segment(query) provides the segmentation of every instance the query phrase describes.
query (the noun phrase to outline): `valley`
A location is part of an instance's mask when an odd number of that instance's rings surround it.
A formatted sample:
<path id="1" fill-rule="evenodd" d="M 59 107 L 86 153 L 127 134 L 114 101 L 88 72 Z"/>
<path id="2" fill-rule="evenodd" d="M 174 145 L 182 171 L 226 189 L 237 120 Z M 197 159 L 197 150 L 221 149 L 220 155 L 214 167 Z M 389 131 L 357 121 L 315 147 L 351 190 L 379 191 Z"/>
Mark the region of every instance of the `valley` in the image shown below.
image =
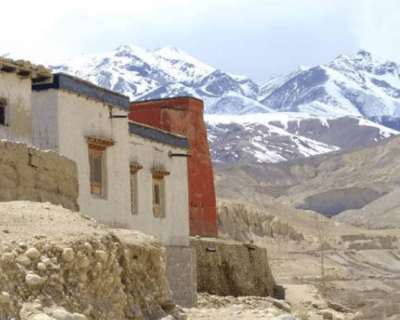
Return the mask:
<path id="1" fill-rule="evenodd" d="M 371 205 L 382 197 L 387 196 L 399 188 L 399 171 L 400 137 L 392 137 L 368 147 L 344 151 L 340 151 L 318 156 L 273 164 L 250 164 L 227 167 L 216 171 L 216 182 L 219 195 L 224 198 L 241 199 L 262 205 L 264 197 L 272 197 L 284 204 L 297 208 L 313 210 L 328 216 L 333 216 L 343 211 L 353 209 L 361 209 L 367 205 Z M 370 217 L 378 220 L 380 216 L 377 212 L 378 204 L 375 208 L 375 214 Z M 381 221 L 368 220 L 370 224 L 375 225 L 385 222 Z M 382 211 L 386 211 L 385 206 L 381 205 Z"/>
<path id="2" fill-rule="evenodd" d="M 310 286 L 317 287 L 320 294 L 326 290 L 327 297 L 362 314 L 362 319 L 397 319 L 400 313 L 399 278 L 400 265 L 399 182 L 398 174 L 399 168 L 400 138 L 396 136 L 367 147 L 335 152 L 317 156 L 272 164 L 257 164 L 235 165 L 215 170 L 216 190 L 220 199 L 219 208 L 219 221 L 220 235 L 246 242 L 251 241 L 268 248 L 272 270 L 277 281 L 286 288 L 287 299 L 299 310 L 309 309 L 308 300 L 304 298 L 304 291 Z M 325 281 L 321 281 L 321 245 L 323 249 Z"/>
<path id="3" fill-rule="evenodd" d="M 300 211 L 283 205 L 271 199 L 262 206 L 223 199 L 219 203 L 219 222 L 222 237 L 232 238 L 247 242 L 251 240 L 257 245 L 264 246 L 268 249 L 270 265 L 276 281 L 284 287 L 286 298 L 297 312 L 304 315 L 304 319 L 314 319 L 311 315 L 313 311 L 326 308 L 330 301 L 344 306 L 358 315 L 359 319 L 397 319 L 400 313 L 399 307 L 400 303 L 400 280 L 398 275 L 400 270 L 400 233 L 396 230 L 368 230 L 323 218 L 311 211 Z M 323 225 L 324 264 L 321 264 L 321 231 Z"/>

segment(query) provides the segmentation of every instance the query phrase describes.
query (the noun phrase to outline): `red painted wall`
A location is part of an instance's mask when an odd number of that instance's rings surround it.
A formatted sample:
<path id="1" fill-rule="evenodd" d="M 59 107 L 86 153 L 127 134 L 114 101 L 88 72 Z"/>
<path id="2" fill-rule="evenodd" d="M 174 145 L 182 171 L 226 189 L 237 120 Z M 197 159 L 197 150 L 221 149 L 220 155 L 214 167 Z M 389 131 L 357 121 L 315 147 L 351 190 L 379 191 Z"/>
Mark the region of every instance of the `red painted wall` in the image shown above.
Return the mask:
<path id="1" fill-rule="evenodd" d="M 204 106 L 202 101 L 194 98 L 186 97 L 181 98 L 177 98 L 154 100 L 139 102 L 133 102 L 130 107 L 129 119 L 133 121 L 149 125 L 172 133 L 183 135 L 189 138 L 190 144 L 190 151 L 192 155 L 188 160 L 188 169 L 190 233 L 192 236 L 196 235 L 218 237 L 216 205 L 216 200 L 212 166 L 207 138 L 207 132 L 203 118 Z"/>

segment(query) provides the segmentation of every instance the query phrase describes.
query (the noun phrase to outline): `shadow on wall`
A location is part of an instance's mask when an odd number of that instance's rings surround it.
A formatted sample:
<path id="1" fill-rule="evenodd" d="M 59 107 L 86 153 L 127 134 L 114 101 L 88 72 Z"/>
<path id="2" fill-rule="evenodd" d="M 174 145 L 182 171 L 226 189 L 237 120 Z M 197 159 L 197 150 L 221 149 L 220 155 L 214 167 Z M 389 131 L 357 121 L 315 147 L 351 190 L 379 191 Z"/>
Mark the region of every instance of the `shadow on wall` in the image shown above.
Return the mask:
<path id="1" fill-rule="evenodd" d="M 26 200 L 36 202 L 49 202 L 56 205 L 61 205 L 66 208 L 71 210 L 78 211 L 79 207 L 77 202 L 79 186 L 76 163 L 54 152 L 44 151 L 29 147 L 22 143 L 17 143 L 4 140 L 0 142 L 0 201 L 7 201 Z"/>

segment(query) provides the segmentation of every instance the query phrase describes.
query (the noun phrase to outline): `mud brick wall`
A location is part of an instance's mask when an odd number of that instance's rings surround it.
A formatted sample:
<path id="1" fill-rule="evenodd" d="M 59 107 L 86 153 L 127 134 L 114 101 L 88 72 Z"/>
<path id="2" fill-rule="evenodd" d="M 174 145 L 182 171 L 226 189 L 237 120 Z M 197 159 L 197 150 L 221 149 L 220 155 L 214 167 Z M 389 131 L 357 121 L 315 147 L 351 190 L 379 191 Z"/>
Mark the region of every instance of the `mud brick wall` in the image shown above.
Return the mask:
<path id="1" fill-rule="evenodd" d="M 275 283 L 270 270 L 268 260 L 266 249 L 233 241 L 214 239 L 203 239 L 191 238 L 190 242 L 192 247 L 196 249 L 197 273 L 197 286 L 198 292 L 206 292 L 212 294 L 224 296 L 274 296 Z"/>
<path id="2" fill-rule="evenodd" d="M 193 307 L 197 306 L 197 294 L 196 271 L 196 261 L 195 250 L 190 247 L 167 246 L 166 249 L 167 256 L 166 267 L 166 272 L 170 287 L 174 295 L 174 299 L 176 303 L 184 307 Z"/>
<path id="3" fill-rule="evenodd" d="M 54 152 L 46 151 L 42 151 L 38 149 L 29 147 L 23 143 L 13 142 L 6 140 L 0 140 L 0 201 L 4 201 L 27 200 L 37 202 L 49 202 L 53 204 L 60 205 L 66 208 L 77 211 L 78 207 L 77 201 L 78 195 L 78 187 L 77 168 L 74 162 Z"/>

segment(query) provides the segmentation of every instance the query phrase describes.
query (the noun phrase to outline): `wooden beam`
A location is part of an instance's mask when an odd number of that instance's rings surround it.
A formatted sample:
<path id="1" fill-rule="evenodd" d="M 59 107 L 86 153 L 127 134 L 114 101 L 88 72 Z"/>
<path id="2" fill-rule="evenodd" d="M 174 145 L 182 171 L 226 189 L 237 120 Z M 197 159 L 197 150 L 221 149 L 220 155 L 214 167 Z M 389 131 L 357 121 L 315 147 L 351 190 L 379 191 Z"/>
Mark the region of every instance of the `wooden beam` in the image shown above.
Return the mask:
<path id="1" fill-rule="evenodd" d="M 30 78 L 32 74 L 32 71 L 24 69 L 18 69 L 17 71 L 17 75 L 21 78 L 27 79 L 25 78 Z"/>
<path id="2" fill-rule="evenodd" d="M 16 73 L 17 71 L 17 70 L 16 66 L 10 65 L 12 64 L 3 63 L 1 66 L 1 70 L 5 72 L 12 73 Z"/>

